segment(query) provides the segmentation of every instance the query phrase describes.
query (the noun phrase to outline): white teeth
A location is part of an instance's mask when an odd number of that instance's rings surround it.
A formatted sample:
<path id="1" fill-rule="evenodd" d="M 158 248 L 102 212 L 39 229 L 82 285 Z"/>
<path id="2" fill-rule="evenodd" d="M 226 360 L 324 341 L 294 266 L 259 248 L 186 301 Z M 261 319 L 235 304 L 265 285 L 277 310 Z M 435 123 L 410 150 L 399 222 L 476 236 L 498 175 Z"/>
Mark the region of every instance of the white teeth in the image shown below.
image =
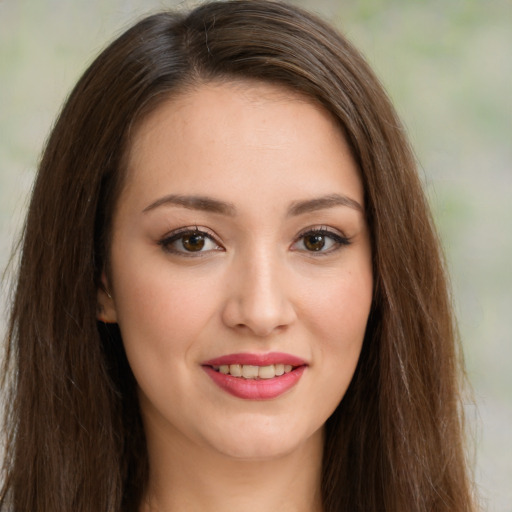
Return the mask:
<path id="1" fill-rule="evenodd" d="M 242 375 L 242 369 L 241 365 L 237 364 L 231 364 L 233 365 L 229 365 L 229 373 L 233 376 L 237 377 L 241 377 Z"/>
<path id="2" fill-rule="evenodd" d="M 259 367 L 258 373 L 258 377 L 261 379 L 268 379 L 272 378 L 276 376 L 275 367 L 274 365 L 271 365 L 267 366 Z"/>
<path id="3" fill-rule="evenodd" d="M 215 366 L 214 369 L 225 375 L 230 375 L 236 377 L 242 377 L 246 379 L 269 379 L 291 372 L 294 366 L 290 365 L 279 364 L 263 366 L 248 365 L 233 364 L 229 365 L 225 365 Z"/>
<path id="4" fill-rule="evenodd" d="M 242 376 L 247 379 L 253 379 L 257 377 L 258 377 L 258 370 L 259 370 L 258 366 L 248 365 L 243 365 L 242 368 Z"/>

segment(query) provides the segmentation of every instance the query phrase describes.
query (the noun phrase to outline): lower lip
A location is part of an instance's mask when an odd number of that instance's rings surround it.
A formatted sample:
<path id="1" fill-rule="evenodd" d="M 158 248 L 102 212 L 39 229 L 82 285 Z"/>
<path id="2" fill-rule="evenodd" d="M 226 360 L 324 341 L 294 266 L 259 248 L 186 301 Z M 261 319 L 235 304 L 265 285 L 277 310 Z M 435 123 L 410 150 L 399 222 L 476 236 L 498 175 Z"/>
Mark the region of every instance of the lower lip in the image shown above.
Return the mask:
<path id="1" fill-rule="evenodd" d="M 293 387 L 299 380 L 303 374 L 306 366 L 300 366 L 288 373 L 269 379 L 246 379 L 220 373 L 209 366 L 203 366 L 203 368 L 213 381 L 222 389 L 232 395 L 239 398 L 251 400 L 267 400 L 279 397 Z"/>

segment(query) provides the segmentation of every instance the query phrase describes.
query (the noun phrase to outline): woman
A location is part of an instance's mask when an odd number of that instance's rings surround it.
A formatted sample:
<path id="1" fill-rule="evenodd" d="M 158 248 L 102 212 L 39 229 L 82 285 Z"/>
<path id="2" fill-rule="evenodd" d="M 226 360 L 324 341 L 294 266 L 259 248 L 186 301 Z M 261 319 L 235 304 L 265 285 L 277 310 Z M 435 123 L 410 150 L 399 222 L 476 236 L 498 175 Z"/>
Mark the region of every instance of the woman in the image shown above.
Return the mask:
<path id="1" fill-rule="evenodd" d="M 404 132 L 381 86 L 357 51 L 338 33 L 311 15 L 289 5 L 260 0 L 207 3 L 186 14 L 161 13 L 143 20 L 113 42 L 85 72 L 65 105 L 43 155 L 26 223 L 19 276 L 9 332 L 6 383 L 10 384 L 7 452 L 1 509 L 20 511 L 114 511 L 260 509 L 303 511 L 466 511 L 474 509 L 465 459 L 460 391 L 462 372 L 439 245 Z"/>

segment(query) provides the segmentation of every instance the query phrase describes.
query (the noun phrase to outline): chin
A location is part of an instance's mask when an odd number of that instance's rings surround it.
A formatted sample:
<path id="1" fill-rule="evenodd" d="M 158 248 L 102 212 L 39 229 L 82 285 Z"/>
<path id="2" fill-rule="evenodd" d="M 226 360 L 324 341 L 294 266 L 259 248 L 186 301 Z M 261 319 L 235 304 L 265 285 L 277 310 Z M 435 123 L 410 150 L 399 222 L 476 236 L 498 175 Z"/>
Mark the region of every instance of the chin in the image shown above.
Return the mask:
<path id="1" fill-rule="evenodd" d="M 248 446 L 224 446 L 216 447 L 217 451 L 224 456 L 234 460 L 243 461 L 262 461 L 273 460 L 285 457 L 295 451 L 291 448 L 286 448 L 281 446 L 277 447 L 264 442 L 259 443 L 253 443 Z"/>
<path id="2" fill-rule="evenodd" d="M 298 435 L 297 430 L 281 426 L 272 428 L 266 428 L 249 428 L 226 432 L 212 438 L 211 431 L 206 442 L 218 453 L 235 460 L 260 461 L 271 460 L 285 457 L 323 441 L 322 429 L 315 432 Z"/>

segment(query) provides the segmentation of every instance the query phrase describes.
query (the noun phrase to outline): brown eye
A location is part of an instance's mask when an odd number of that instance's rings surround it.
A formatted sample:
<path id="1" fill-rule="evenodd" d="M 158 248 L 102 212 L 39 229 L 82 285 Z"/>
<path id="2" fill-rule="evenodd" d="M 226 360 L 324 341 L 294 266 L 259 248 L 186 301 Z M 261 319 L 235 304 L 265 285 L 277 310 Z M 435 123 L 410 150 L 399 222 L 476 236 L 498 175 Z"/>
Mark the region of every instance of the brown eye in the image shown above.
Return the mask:
<path id="1" fill-rule="evenodd" d="M 209 253 L 223 251 L 222 246 L 218 245 L 212 235 L 204 231 L 196 229 L 185 229 L 180 229 L 159 241 L 158 243 L 165 252 L 183 256 L 200 256 Z"/>
<path id="2" fill-rule="evenodd" d="M 182 245 L 185 250 L 192 252 L 200 251 L 204 248 L 205 242 L 205 238 L 203 234 L 199 233 L 191 233 L 193 234 L 186 235 L 182 237 Z"/>
<path id="3" fill-rule="evenodd" d="M 323 249 L 325 245 L 325 236 L 321 234 L 312 234 L 304 237 L 304 244 L 305 248 L 309 251 L 319 251 Z"/>
<path id="4" fill-rule="evenodd" d="M 344 236 L 330 229 L 323 228 L 321 229 L 312 229 L 302 234 L 292 246 L 292 250 L 308 253 L 318 253 L 318 256 L 325 255 L 333 253 L 342 247 L 350 245 L 350 240 Z"/>

